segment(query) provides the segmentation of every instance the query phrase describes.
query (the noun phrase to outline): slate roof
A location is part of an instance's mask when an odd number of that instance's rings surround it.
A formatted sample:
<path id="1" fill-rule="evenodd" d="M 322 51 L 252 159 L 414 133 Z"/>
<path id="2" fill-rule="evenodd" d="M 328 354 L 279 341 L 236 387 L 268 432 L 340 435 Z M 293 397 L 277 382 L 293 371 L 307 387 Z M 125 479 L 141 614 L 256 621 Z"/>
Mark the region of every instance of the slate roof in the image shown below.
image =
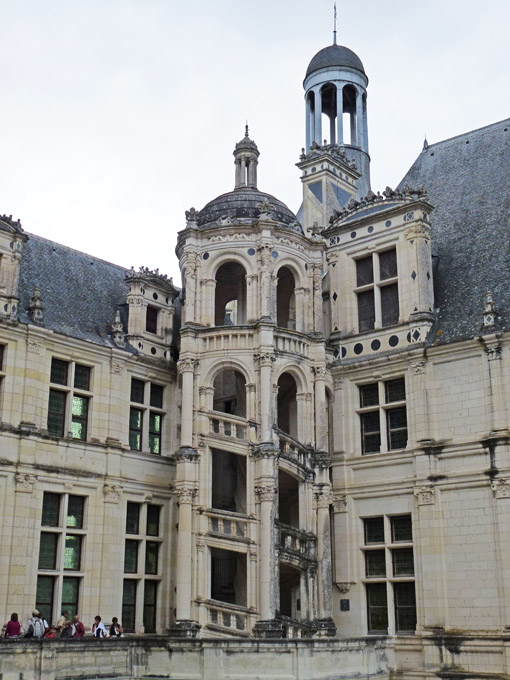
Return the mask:
<path id="1" fill-rule="evenodd" d="M 429 336 L 428 342 L 445 343 L 480 335 L 486 296 L 490 290 L 497 306 L 499 330 L 510 330 L 510 118 L 502 121 L 429 146 L 418 157 L 399 185 L 425 185 L 430 203 L 436 208 L 431 214 L 432 244 L 436 262 L 434 269 L 435 306 L 439 309 L 436 322 Z"/>
<path id="2" fill-rule="evenodd" d="M 272 214 L 276 220 L 286 225 L 290 225 L 296 221 L 296 217 L 286 205 L 275 197 L 253 188 L 242 188 L 220 195 L 208 203 L 199 213 L 198 222 L 199 227 L 205 227 L 223 217 L 233 218 L 233 220 L 246 218 L 255 219 L 260 216 L 260 206 L 266 199 L 275 208 Z"/>
<path id="3" fill-rule="evenodd" d="M 322 49 L 314 56 L 310 62 L 306 72 L 305 79 L 312 73 L 323 68 L 332 67 L 346 67 L 357 70 L 365 75 L 364 67 L 360 58 L 350 49 L 344 46 L 334 44 Z"/>
<path id="4" fill-rule="evenodd" d="M 128 287 L 125 281 L 126 269 L 32 234 L 27 234 L 29 240 L 24 244 L 20 268 L 19 291 L 19 320 L 23 323 L 32 323 L 27 310 L 36 285 L 39 287 L 44 307 L 44 327 L 64 335 L 110 347 L 115 347 L 109 335 L 116 311 L 120 311 L 122 321 L 127 332 L 128 312 L 126 301 Z"/>

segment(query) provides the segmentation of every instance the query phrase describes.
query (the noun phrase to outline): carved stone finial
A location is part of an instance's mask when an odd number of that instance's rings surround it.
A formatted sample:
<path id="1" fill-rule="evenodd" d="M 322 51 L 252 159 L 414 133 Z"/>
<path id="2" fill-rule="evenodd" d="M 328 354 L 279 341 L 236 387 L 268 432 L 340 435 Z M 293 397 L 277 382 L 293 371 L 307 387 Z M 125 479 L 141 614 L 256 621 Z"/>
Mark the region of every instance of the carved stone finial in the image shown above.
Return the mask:
<path id="1" fill-rule="evenodd" d="M 482 315 L 483 317 L 483 328 L 486 329 L 494 328 L 496 324 L 497 315 L 497 311 L 496 304 L 493 299 L 491 292 L 488 292 L 486 298 L 485 307 Z"/>
<path id="2" fill-rule="evenodd" d="M 124 348 L 126 343 L 125 342 L 125 337 L 124 328 L 120 316 L 120 312 L 117 310 L 114 321 L 111 326 L 112 338 L 116 346 L 120 348 Z"/>
<path id="3" fill-rule="evenodd" d="M 191 207 L 190 210 L 186 210 L 185 213 L 187 227 L 190 228 L 196 227 L 197 223 L 198 223 L 199 213 L 194 207 Z"/>
<path id="4" fill-rule="evenodd" d="M 275 210 L 275 206 L 270 203 L 267 198 L 264 201 L 256 206 L 260 211 L 260 217 L 263 219 L 270 219 L 271 213 Z"/>
<path id="5" fill-rule="evenodd" d="M 36 286 L 33 294 L 30 301 L 28 309 L 29 315 L 31 319 L 34 324 L 43 325 L 44 323 L 44 317 L 43 313 L 44 307 L 38 286 Z"/>

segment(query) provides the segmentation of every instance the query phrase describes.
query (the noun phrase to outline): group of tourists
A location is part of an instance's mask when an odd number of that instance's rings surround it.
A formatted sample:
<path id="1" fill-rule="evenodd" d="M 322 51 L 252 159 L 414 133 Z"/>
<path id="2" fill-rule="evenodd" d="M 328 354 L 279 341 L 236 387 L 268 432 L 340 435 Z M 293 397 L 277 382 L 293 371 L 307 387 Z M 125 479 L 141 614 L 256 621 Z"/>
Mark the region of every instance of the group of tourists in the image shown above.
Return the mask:
<path id="1" fill-rule="evenodd" d="M 85 636 L 85 627 L 76 613 L 71 620 L 67 611 L 63 611 L 56 624 L 50 626 L 45 618 L 38 610 L 34 609 L 31 616 L 22 627 L 17 613 L 12 613 L 10 620 L 5 627 L 5 638 L 14 639 L 20 638 L 51 639 L 79 639 Z M 102 621 L 101 616 L 97 615 L 91 628 L 92 636 L 99 638 L 118 637 L 123 636 L 123 629 L 119 622 L 117 617 L 113 617 L 109 631 Z"/>

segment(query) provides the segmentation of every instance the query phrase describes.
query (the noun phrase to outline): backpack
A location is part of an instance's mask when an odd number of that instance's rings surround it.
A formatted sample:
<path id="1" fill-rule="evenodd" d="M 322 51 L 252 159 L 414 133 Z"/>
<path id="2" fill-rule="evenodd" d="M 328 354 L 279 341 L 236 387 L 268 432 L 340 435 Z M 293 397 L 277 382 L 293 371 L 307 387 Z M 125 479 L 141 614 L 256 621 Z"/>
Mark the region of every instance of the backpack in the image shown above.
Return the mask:
<path id="1" fill-rule="evenodd" d="M 32 623 L 33 631 L 33 637 L 38 638 L 42 638 L 44 635 L 45 630 L 43 622 L 39 618 L 35 618 Z"/>

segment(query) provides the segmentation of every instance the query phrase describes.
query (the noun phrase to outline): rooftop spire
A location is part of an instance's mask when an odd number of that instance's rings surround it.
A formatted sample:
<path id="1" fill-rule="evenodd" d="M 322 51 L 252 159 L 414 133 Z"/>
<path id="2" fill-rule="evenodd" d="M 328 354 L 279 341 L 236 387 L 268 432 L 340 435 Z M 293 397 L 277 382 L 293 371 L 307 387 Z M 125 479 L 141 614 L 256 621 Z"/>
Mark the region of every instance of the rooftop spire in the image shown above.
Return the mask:
<path id="1" fill-rule="evenodd" d="M 333 40 L 333 44 L 336 45 L 337 43 L 337 14 L 336 1 L 334 4 L 334 23 Z"/>

